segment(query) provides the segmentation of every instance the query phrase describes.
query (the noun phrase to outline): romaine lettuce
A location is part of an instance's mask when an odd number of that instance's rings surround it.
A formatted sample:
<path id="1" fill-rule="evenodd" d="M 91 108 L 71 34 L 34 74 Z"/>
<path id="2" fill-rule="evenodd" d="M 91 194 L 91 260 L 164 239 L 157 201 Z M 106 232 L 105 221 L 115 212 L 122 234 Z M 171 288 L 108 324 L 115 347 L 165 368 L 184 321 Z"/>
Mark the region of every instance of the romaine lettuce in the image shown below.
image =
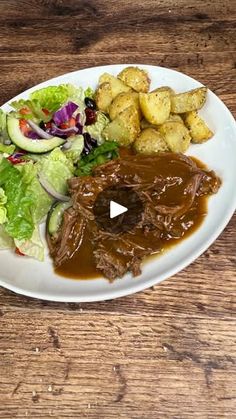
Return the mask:
<path id="1" fill-rule="evenodd" d="M 41 239 L 38 226 L 36 226 L 30 239 L 25 241 L 15 239 L 14 241 L 16 246 L 19 250 L 19 251 L 25 255 L 36 259 L 40 261 L 44 261 L 44 245 Z"/>
<path id="2" fill-rule="evenodd" d="M 3 189 L 0 186 L 0 225 L 5 223 L 7 220 L 7 210 L 5 205 L 7 201 L 7 198 L 5 193 Z"/>
<path id="3" fill-rule="evenodd" d="M 13 239 L 9 236 L 5 229 L 5 227 L 4 225 L 0 225 L 0 248 L 1 250 L 6 249 L 14 248 L 14 243 Z"/>
<path id="4" fill-rule="evenodd" d="M 18 118 L 29 119 L 33 119 L 37 121 L 43 121 L 45 122 L 50 120 L 54 112 L 58 110 L 61 106 L 69 101 L 72 101 L 79 105 L 79 111 L 83 110 L 85 106 L 84 103 L 84 95 L 82 87 L 77 88 L 71 84 L 63 84 L 56 86 L 51 86 L 37 90 L 31 94 L 28 100 L 21 99 L 17 101 L 12 102 L 11 106 L 17 111 L 25 107 L 29 109 L 31 112 L 23 115 L 21 114 L 17 114 Z M 43 109 L 49 110 L 49 115 L 44 113 Z"/>
<path id="5" fill-rule="evenodd" d="M 32 215 L 32 211 L 35 205 L 32 195 L 27 193 L 27 183 L 23 180 L 23 176 L 21 174 L 14 166 L 9 163 L 7 159 L 3 158 L 0 164 L 0 186 L 4 189 L 7 199 L 6 205 L 8 222 L 5 225 L 6 232 L 12 237 L 20 240 L 29 239 L 32 235 L 34 229 L 34 225 Z"/>
<path id="6" fill-rule="evenodd" d="M 0 144 L 0 153 L 2 153 L 10 155 L 14 152 L 16 147 L 14 147 L 16 146 L 12 144 L 10 145 L 5 145 L 1 143 Z"/>
<path id="7" fill-rule="evenodd" d="M 104 141 L 104 139 L 102 135 L 102 132 L 104 129 L 109 123 L 110 122 L 108 118 L 103 112 L 99 112 L 98 110 L 97 115 L 97 119 L 95 123 L 91 125 L 87 125 L 85 128 L 86 130 L 91 136 L 93 138 L 97 141 L 99 145 L 103 143 Z"/>

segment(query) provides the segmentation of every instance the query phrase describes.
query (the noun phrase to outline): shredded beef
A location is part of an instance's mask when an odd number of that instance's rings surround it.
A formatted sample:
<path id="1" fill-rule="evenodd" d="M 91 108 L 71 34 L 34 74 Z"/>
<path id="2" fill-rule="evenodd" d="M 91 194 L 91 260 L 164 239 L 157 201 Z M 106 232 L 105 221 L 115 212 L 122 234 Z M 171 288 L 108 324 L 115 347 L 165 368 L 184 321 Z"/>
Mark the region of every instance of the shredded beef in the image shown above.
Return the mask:
<path id="1" fill-rule="evenodd" d="M 161 251 L 162 240 L 181 238 L 192 223 L 189 220 L 189 214 L 196 210 L 197 200 L 200 196 L 216 193 L 220 185 L 220 181 L 213 171 L 207 171 L 202 169 L 190 158 L 181 154 L 171 153 L 163 153 L 155 156 L 145 156 L 137 155 L 124 157 L 107 163 L 96 168 L 91 176 L 73 178 L 69 180 L 69 190 L 74 205 L 65 212 L 62 226 L 58 234 L 52 238 L 48 237 L 50 253 L 54 261 L 55 266 L 59 266 L 71 258 L 78 249 L 82 241 L 85 230 L 90 232 L 91 242 L 93 246 L 93 257 L 97 268 L 104 276 L 110 280 L 121 277 L 129 270 L 135 277 L 141 273 L 141 262 L 145 256 Z M 107 233 L 98 227 L 93 212 L 93 206 L 98 194 L 106 188 L 115 185 L 125 186 L 136 191 L 139 195 L 144 207 L 142 218 L 133 230 L 120 234 Z"/>

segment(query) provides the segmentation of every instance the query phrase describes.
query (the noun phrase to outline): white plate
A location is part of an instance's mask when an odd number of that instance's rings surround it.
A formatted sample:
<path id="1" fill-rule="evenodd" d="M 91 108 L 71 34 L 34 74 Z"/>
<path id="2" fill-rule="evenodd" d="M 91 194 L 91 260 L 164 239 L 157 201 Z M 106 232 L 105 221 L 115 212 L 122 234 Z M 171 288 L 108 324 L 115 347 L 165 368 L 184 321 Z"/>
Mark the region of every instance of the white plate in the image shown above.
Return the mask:
<path id="1" fill-rule="evenodd" d="M 57 276 L 54 272 L 50 258 L 47 256 L 45 262 L 38 262 L 28 258 L 18 257 L 11 251 L 0 251 L 0 285 L 18 293 L 29 296 L 47 300 L 69 302 L 84 302 L 104 300 L 124 296 L 139 291 L 156 284 L 180 271 L 192 262 L 210 246 L 226 226 L 233 214 L 236 207 L 236 123 L 230 112 L 218 97 L 209 90 L 207 101 L 204 107 L 200 112 L 215 133 L 213 139 L 204 144 L 191 146 L 186 154 L 199 158 L 220 176 L 223 182 L 219 192 L 209 199 L 208 214 L 200 228 L 191 236 L 163 255 L 144 264 L 142 275 L 136 278 L 127 275 L 111 284 L 106 279 L 83 280 L 79 281 L 67 279 Z M 128 65 L 111 65 L 81 70 L 63 75 L 40 84 L 15 97 L 14 100 L 27 97 L 34 90 L 51 85 L 55 85 L 68 82 L 85 88 L 88 86 L 95 87 L 99 76 L 106 71 L 115 75 Z M 166 85 L 171 86 L 175 91 L 180 92 L 201 86 L 199 82 L 181 73 L 166 68 L 144 65 L 138 65 L 149 72 L 152 82 L 151 88 Z M 5 104 L 1 109 L 9 111 L 9 105 Z"/>

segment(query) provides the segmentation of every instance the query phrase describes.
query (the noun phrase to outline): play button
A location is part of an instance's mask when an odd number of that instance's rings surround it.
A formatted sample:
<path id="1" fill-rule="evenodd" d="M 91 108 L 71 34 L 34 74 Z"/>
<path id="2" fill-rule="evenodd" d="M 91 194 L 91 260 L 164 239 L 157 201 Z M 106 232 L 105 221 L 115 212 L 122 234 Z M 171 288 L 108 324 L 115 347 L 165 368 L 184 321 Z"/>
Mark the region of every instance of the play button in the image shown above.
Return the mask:
<path id="1" fill-rule="evenodd" d="M 139 223 L 142 217 L 143 208 L 143 204 L 137 192 L 136 192 L 131 188 L 117 185 L 107 188 L 98 194 L 97 198 L 94 204 L 93 211 L 97 225 L 101 229 L 110 233 L 117 234 L 130 231 Z"/>
<path id="2" fill-rule="evenodd" d="M 121 205 L 114 201 L 110 201 L 110 217 L 111 219 L 116 217 L 125 212 L 128 211 L 128 208 Z"/>

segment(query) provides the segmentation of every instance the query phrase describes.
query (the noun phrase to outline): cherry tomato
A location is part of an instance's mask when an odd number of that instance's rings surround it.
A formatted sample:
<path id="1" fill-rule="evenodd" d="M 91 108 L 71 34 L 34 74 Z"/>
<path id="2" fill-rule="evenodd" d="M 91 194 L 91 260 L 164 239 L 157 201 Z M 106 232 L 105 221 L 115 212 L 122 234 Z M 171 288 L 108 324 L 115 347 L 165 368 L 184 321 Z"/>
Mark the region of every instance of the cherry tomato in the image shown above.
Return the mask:
<path id="1" fill-rule="evenodd" d="M 14 165 L 17 164 L 22 163 L 22 160 L 20 158 L 12 156 L 10 156 L 6 159 L 9 161 Z"/>
<path id="2" fill-rule="evenodd" d="M 75 127 L 76 125 L 76 119 L 72 117 L 71 117 L 68 122 L 69 127 Z"/>
<path id="3" fill-rule="evenodd" d="M 20 256 L 25 256 L 24 252 L 23 254 L 16 246 L 15 251 L 15 253 Z"/>
<path id="4" fill-rule="evenodd" d="M 31 113 L 30 109 L 26 107 L 24 107 L 20 109 L 19 113 L 23 115 L 27 115 L 27 114 Z"/>
<path id="5" fill-rule="evenodd" d="M 64 123 L 60 124 L 60 126 L 61 129 L 65 129 L 69 128 L 69 127 L 68 123 Z"/>
<path id="6" fill-rule="evenodd" d="M 24 119 L 20 119 L 19 123 L 20 127 L 21 130 L 24 135 L 27 136 L 27 135 L 31 129 L 28 124 L 27 122 L 28 121 Z"/>
<path id="7" fill-rule="evenodd" d="M 42 110 L 47 117 L 50 113 L 51 112 L 47 109 L 43 108 Z"/>

